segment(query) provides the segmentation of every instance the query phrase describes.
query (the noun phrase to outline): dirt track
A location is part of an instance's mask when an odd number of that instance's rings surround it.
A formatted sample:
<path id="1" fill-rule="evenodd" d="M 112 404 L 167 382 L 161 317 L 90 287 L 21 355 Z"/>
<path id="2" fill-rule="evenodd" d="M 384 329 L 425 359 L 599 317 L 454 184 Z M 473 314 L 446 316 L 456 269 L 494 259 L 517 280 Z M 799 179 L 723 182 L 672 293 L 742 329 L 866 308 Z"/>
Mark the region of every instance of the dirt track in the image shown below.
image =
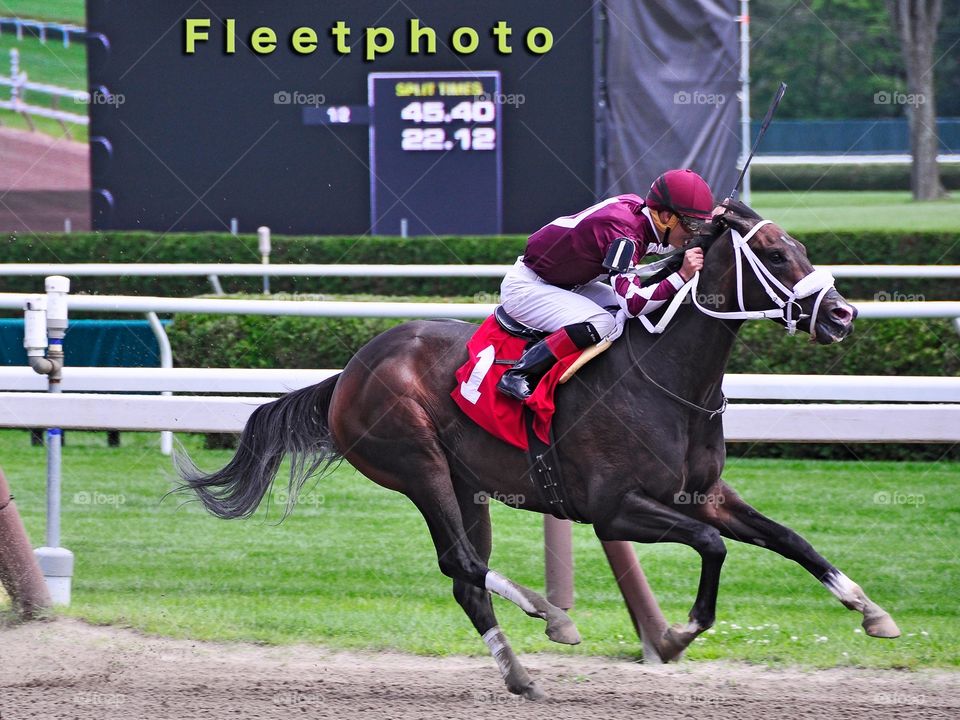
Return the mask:
<path id="1" fill-rule="evenodd" d="M 343 653 L 312 646 L 274 647 L 167 640 L 115 628 L 90 626 L 70 619 L 0 629 L 0 717 L 4 720 L 27 718 L 172 718 L 461 718 L 480 717 L 604 719 L 650 715 L 660 718 L 728 717 L 785 720 L 792 718 L 960 718 L 960 673 L 941 671 L 906 672 L 839 669 L 826 671 L 780 670 L 721 662 L 690 662 L 664 667 L 648 667 L 622 660 L 551 655 L 527 655 L 524 662 L 549 697 L 538 704 L 519 700 L 505 691 L 492 660 L 485 658 L 425 658 L 392 653 Z"/>
<path id="2" fill-rule="evenodd" d="M 90 187 L 89 150 L 87 145 L 62 137 L 53 137 L 37 132 L 30 132 L 0 127 L 0 232 L 15 231 L 26 234 L 48 231 L 63 231 L 65 219 L 70 218 L 74 231 L 87 230 L 90 226 Z"/>

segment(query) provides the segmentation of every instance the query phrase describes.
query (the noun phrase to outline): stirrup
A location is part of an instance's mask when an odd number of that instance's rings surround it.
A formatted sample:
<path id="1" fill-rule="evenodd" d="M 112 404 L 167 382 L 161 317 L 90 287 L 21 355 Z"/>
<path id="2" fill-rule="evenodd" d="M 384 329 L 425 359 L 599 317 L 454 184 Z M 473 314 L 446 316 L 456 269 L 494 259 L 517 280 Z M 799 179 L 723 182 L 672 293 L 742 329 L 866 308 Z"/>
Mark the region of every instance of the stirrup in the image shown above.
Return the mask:
<path id="1" fill-rule="evenodd" d="M 514 398 L 522 402 L 528 398 L 536 387 L 536 383 L 531 387 L 530 377 L 524 373 L 510 370 L 503 374 L 498 382 L 496 387 L 499 392 Z"/>

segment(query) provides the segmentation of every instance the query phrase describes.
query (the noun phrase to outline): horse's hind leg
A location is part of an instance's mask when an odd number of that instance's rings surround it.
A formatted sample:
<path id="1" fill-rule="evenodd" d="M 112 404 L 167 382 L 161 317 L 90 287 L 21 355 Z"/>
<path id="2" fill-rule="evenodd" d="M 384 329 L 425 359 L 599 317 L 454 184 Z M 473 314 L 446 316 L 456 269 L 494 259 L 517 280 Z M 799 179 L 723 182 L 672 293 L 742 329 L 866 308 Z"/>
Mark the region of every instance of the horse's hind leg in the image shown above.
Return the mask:
<path id="1" fill-rule="evenodd" d="M 516 656 L 498 625 L 488 591 L 458 579 L 453 579 L 453 594 L 487 645 L 496 662 L 509 691 L 531 700 L 541 699 L 545 695 L 531 678 Z M 492 545 L 488 504 L 476 502 L 473 490 L 460 485 L 457 494 L 468 539 L 483 561 L 488 563 Z"/>
<path id="2" fill-rule="evenodd" d="M 767 548 L 798 563 L 820 581 L 848 609 L 860 612 L 863 616 L 862 624 L 867 634 L 875 637 L 894 638 L 900 635 L 899 629 L 889 614 L 867 597 L 863 589 L 819 554 L 806 540 L 793 530 L 768 518 L 748 504 L 724 481 L 718 480 L 705 495 L 707 502 L 699 506 L 696 514 L 698 518 L 712 525 L 729 538 Z"/>
<path id="3" fill-rule="evenodd" d="M 446 575 L 483 590 L 494 592 L 517 605 L 529 615 L 546 620 L 546 634 L 553 641 L 566 644 L 578 644 L 581 636 L 567 614 L 533 591 L 512 581 L 489 568 L 467 537 L 447 461 L 436 439 L 428 436 L 426 431 L 414 439 L 377 437 L 370 432 L 359 435 L 351 448 L 344 453 L 347 460 L 377 483 L 405 494 L 414 502 L 426 521 L 436 548 L 440 570 Z M 429 419 L 416 416 L 408 419 L 412 426 L 429 427 Z"/>
<path id="4" fill-rule="evenodd" d="M 532 617 L 539 617 L 547 622 L 546 634 L 553 641 L 566 644 L 580 643 L 580 636 L 573 622 L 563 610 L 554 606 L 539 594 L 490 569 L 468 539 L 460 510 L 448 471 L 444 466 L 445 473 L 439 482 L 420 483 L 406 492 L 424 516 L 436 547 L 440 569 L 446 576 L 462 581 L 479 589 L 495 593 L 515 604 Z"/>

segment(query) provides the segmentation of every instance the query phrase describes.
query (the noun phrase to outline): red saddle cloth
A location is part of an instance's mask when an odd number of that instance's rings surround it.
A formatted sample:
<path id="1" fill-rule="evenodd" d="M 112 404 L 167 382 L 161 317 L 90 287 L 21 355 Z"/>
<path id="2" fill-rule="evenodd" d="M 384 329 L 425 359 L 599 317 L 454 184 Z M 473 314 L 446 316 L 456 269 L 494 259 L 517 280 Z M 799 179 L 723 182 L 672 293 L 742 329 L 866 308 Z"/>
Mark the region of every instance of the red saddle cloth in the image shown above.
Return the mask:
<path id="1" fill-rule="evenodd" d="M 560 378 L 582 352 L 571 344 L 557 348 L 561 358 L 544 376 L 530 397 L 522 402 L 496 390 L 499 379 L 512 366 L 498 361 L 515 361 L 519 359 L 527 343 L 524 339 L 509 334 L 500 327 L 492 315 L 478 329 L 467 343 L 469 359 L 455 374 L 457 385 L 450 395 L 464 413 L 481 427 L 496 437 L 516 447 L 527 450 L 528 444 L 522 406 L 528 406 L 534 413 L 533 430 L 544 443 L 549 443 L 550 429 L 555 408 L 554 395 Z"/>

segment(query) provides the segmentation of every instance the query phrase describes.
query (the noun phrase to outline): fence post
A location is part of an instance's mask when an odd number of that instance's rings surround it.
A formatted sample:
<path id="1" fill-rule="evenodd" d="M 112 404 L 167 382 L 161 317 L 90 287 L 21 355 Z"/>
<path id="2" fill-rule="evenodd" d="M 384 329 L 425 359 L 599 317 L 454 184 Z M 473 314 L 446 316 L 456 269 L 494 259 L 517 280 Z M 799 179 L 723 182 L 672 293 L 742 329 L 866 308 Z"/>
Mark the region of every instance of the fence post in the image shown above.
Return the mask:
<path id="1" fill-rule="evenodd" d="M 9 55 L 10 60 L 11 94 L 11 102 L 17 103 L 19 96 L 19 85 L 21 81 L 19 73 L 19 51 L 15 48 L 11 48 Z"/>

